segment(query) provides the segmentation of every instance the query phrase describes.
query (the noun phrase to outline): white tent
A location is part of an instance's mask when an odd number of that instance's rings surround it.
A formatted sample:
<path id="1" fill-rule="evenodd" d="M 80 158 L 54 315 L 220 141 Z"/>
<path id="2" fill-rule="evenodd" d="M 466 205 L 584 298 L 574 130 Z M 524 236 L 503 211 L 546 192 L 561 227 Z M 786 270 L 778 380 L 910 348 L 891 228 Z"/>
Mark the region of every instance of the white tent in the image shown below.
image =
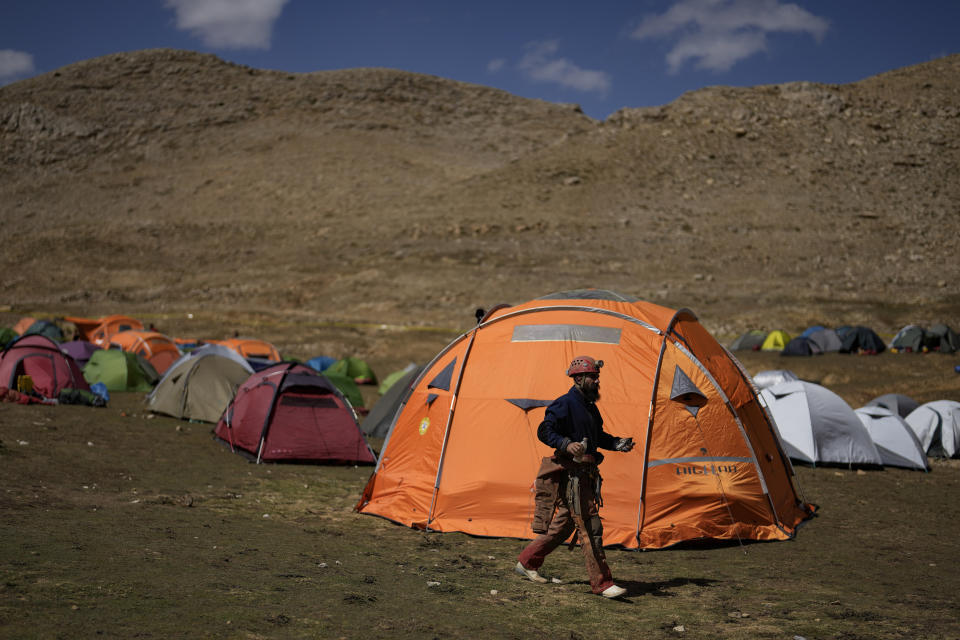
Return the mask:
<path id="1" fill-rule="evenodd" d="M 779 370 L 768 370 L 762 371 L 753 376 L 753 381 L 758 389 L 762 389 L 780 383 L 788 381 L 796 381 L 800 379 L 790 370 L 781 369 Z"/>
<path id="2" fill-rule="evenodd" d="M 869 433 L 851 407 L 839 396 L 822 386 L 803 381 L 787 381 L 761 390 L 761 396 L 766 403 L 775 422 L 788 456 L 793 459 L 813 464 L 882 465 L 882 458 Z"/>
<path id="3" fill-rule="evenodd" d="M 930 470 L 924 449 L 916 435 L 903 418 L 885 407 L 874 405 L 859 408 L 855 412 L 869 433 L 881 456 L 884 465 L 924 470 Z"/>
<path id="4" fill-rule="evenodd" d="M 955 457 L 960 456 L 960 402 L 948 400 L 938 400 L 921 405 L 906 417 L 906 421 L 917 436 L 927 454 L 932 456 Z"/>

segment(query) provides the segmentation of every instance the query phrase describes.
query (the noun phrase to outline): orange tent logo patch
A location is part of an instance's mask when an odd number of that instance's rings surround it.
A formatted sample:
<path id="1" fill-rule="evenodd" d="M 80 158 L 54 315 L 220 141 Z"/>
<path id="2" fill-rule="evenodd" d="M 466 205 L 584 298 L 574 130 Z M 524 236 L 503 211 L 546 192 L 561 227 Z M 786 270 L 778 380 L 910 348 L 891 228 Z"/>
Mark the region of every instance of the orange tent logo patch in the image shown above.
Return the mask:
<path id="1" fill-rule="evenodd" d="M 419 433 L 421 436 L 425 434 L 429 427 L 430 421 L 429 417 L 424 417 L 421 421 L 419 425 Z"/>

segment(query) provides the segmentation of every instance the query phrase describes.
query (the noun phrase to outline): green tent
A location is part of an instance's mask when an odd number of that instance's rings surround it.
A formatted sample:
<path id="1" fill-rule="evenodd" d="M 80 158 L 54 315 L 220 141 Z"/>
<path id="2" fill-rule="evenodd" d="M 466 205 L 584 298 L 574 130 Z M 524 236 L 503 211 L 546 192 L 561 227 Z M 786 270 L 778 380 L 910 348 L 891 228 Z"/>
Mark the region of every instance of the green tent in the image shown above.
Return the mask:
<path id="1" fill-rule="evenodd" d="M 352 378 L 351 378 L 328 369 L 322 372 L 322 373 L 348 400 L 354 408 L 363 408 L 364 404 L 364 400 L 359 388 Z"/>
<path id="2" fill-rule="evenodd" d="M 13 329 L 4 327 L 6 328 L 0 328 L 0 348 L 4 347 L 12 340 L 18 337 L 18 335 Z"/>
<path id="3" fill-rule="evenodd" d="M 159 379 L 156 369 L 141 355 L 116 349 L 101 349 L 92 353 L 90 359 L 83 369 L 83 376 L 90 385 L 103 381 L 109 391 L 126 391 L 149 392 Z"/>
<path id="4" fill-rule="evenodd" d="M 358 358 L 352 357 L 348 357 L 337 361 L 329 367 L 323 370 L 324 374 L 331 372 L 338 375 L 349 377 L 357 384 L 377 384 L 377 379 L 374 373 L 368 364 L 364 361 Z"/>

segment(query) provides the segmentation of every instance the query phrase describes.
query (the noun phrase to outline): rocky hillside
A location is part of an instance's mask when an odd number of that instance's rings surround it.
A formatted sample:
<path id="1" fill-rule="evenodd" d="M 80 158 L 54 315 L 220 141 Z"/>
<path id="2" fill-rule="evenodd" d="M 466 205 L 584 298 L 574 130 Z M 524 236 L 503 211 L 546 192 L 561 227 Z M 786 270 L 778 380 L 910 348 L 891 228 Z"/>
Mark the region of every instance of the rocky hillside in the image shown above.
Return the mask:
<path id="1" fill-rule="evenodd" d="M 364 69 L 298 74 L 251 69 L 192 52 L 153 49 L 90 60 L 0 88 L 0 210 L 6 232 L 0 302 L 17 311 L 54 313 L 173 312 L 201 308 L 223 313 L 257 312 L 330 321 L 462 326 L 476 306 L 519 302 L 551 291 L 590 286 L 618 289 L 671 306 L 692 307 L 714 331 L 732 335 L 749 326 L 799 328 L 812 324 L 866 323 L 889 332 L 908 322 L 960 324 L 960 267 L 954 258 L 960 229 L 960 55 L 840 86 L 802 83 L 747 88 L 711 87 L 660 107 L 622 110 L 601 123 L 584 116 L 577 107 L 524 99 L 495 89 L 399 71 Z"/>

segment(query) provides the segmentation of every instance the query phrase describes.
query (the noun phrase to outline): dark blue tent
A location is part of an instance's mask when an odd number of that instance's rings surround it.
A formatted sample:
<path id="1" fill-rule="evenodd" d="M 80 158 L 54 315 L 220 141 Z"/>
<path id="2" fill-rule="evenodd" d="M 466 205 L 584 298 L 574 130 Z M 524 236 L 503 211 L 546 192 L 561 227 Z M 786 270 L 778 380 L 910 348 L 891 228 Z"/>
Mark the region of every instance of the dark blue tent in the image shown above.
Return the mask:
<path id="1" fill-rule="evenodd" d="M 799 336 L 790 340 L 782 351 L 780 355 L 785 356 L 809 356 L 822 354 L 820 347 L 810 339 L 803 336 Z"/>

